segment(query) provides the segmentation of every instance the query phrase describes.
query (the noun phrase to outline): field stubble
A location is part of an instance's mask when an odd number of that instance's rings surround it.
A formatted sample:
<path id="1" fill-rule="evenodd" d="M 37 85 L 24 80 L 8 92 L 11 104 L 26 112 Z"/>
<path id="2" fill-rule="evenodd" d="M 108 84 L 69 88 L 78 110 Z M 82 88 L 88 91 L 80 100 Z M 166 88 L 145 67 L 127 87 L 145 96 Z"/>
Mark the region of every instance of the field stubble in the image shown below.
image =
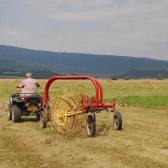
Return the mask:
<path id="1" fill-rule="evenodd" d="M 166 104 L 161 108 L 152 106 L 149 108 L 143 106 L 143 104 L 132 104 L 125 106 L 118 105 L 117 109 L 122 112 L 124 123 L 122 131 L 115 131 L 112 126 L 112 113 L 104 111 L 97 115 L 97 136 L 94 138 L 88 138 L 84 136 L 79 136 L 71 138 L 66 138 L 52 132 L 48 129 L 40 129 L 38 123 L 31 120 L 19 123 L 13 123 L 6 120 L 7 102 L 9 94 L 17 90 L 13 89 L 17 81 L 13 80 L 8 80 L 5 82 L 4 80 L 0 82 L 1 95 L 0 110 L 0 163 L 2 168 L 7 168 L 11 167 L 16 168 L 28 168 L 32 167 L 49 168 L 47 167 L 54 168 L 56 167 L 61 168 L 85 168 L 83 167 L 92 168 L 129 168 L 127 167 L 136 168 L 152 167 L 160 168 L 168 167 L 168 121 L 168 113 Z M 120 98 L 127 96 L 167 96 L 168 85 L 168 81 L 152 81 L 148 80 L 142 81 L 112 81 L 102 80 L 102 82 L 105 94 L 105 99 L 109 99 L 112 93 L 113 97 Z M 57 92 L 57 90 L 62 84 L 65 88 L 70 84 L 69 82 L 63 83 L 58 81 L 57 89 L 53 88 L 50 93 L 54 96 Z M 75 87 L 79 85 L 84 85 L 89 95 L 92 95 L 91 88 L 88 89 L 87 83 L 79 81 L 79 84 L 75 83 Z"/>

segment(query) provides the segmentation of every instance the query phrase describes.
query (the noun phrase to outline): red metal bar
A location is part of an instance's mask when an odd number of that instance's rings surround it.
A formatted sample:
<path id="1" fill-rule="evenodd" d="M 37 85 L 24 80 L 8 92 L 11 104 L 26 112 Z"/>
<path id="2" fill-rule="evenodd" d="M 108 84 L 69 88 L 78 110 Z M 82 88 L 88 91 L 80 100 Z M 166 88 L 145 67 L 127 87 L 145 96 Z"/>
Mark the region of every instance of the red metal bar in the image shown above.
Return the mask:
<path id="1" fill-rule="evenodd" d="M 94 97 L 90 98 L 86 96 L 82 96 L 82 109 L 84 110 L 88 109 L 92 110 L 96 108 L 113 108 L 114 111 L 115 109 L 115 99 L 113 99 L 111 103 L 102 103 L 96 104 L 95 99 Z"/>
<path id="2" fill-rule="evenodd" d="M 96 83 L 97 83 L 97 84 L 99 88 L 99 97 L 100 103 L 103 103 L 103 91 L 102 87 L 100 83 L 97 79 L 94 78 Z"/>
<path id="3" fill-rule="evenodd" d="M 67 79 L 74 80 L 85 79 L 90 80 L 93 84 L 95 88 L 96 96 L 96 103 L 97 107 L 98 105 L 103 103 L 103 93 L 101 85 L 97 80 L 98 79 L 93 78 L 89 76 L 54 76 L 50 78 L 47 82 L 45 86 L 44 93 L 44 105 L 47 105 L 49 100 L 49 90 L 50 86 L 55 80 L 62 79 Z"/>

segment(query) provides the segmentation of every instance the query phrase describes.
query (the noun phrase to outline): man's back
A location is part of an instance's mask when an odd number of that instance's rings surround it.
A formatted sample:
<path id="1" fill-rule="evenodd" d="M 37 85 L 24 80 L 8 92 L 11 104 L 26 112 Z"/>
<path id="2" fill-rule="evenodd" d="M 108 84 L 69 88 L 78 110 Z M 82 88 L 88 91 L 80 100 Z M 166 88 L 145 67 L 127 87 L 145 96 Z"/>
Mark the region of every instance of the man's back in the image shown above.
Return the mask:
<path id="1" fill-rule="evenodd" d="M 28 79 L 24 79 L 19 85 L 20 88 L 22 88 L 22 92 L 20 93 L 37 93 L 37 87 L 39 87 L 39 85 L 37 81 L 37 80 L 30 78 L 26 78 Z"/>

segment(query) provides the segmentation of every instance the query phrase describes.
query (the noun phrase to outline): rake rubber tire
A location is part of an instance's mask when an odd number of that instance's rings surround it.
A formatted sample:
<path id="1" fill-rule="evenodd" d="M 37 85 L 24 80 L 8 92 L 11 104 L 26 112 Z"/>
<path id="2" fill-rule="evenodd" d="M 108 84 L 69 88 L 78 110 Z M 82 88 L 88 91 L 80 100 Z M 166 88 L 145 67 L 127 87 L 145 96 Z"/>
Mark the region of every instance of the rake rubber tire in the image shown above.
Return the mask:
<path id="1" fill-rule="evenodd" d="M 96 135 L 96 120 L 95 116 L 92 115 L 88 115 L 87 122 L 87 133 L 88 137 L 95 137 Z"/>
<path id="2" fill-rule="evenodd" d="M 8 106 L 8 115 L 7 113 L 8 120 L 12 120 L 12 105 L 10 103 Z"/>
<path id="3" fill-rule="evenodd" d="M 117 130 L 121 130 L 122 128 L 122 117 L 120 112 L 114 112 L 113 121 L 114 129 Z"/>
<path id="4" fill-rule="evenodd" d="M 21 108 L 14 104 L 13 106 L 12 104 L 12 121 L 15 122 L 20 122 L 21 120 Z"/>

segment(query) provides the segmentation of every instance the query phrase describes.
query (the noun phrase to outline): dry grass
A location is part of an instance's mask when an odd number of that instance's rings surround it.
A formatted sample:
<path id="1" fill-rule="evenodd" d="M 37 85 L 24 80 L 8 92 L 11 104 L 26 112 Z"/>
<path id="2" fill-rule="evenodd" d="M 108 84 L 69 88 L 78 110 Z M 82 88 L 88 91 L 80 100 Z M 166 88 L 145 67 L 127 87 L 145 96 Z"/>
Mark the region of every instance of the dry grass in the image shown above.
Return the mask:
<path id="1" fill-rule="evenodd" d="M 97 115 L 97 136 L 94 138 L 89 138 L 85 136 L 80 137 L 80 136 L 68 139 L 61 136 L 50 131 L 50 129 L 40 129 L 38 123 L 30 119 L 20 123 L 14 123 L 7 121 L 6 116 L 7 108 L 8 94 L 13 91 L 13 87 L 17 84 L 15 80 L 8 80 L 10 81 L 4 84 L 4 81 L 0 81 L 1 98 L 0 103 L 0 168 L 32 168 L 36 167 L 43 168 L 118 168 L 168 168 L 168 113 L 167 106 L 161 109 L 138 107 L 117 107 L 122 114 L 124 120 L 123 131 L 115 131 L 112 126 L 112 113 L 105 111 Z M 105 96 L 106 98 L 110 97 L 111 93 L 115 96 L 130 95 L 168 95 L 167 91 L 168 89 L 167 81 L 115 81 L 102 81 L 105 92 Z M 80 86 L 84 83 L 80 82 Z M 155 90 L 153 84 L 157 88 Z M 67 86 L 68 82 L 64 85 Z"/>

